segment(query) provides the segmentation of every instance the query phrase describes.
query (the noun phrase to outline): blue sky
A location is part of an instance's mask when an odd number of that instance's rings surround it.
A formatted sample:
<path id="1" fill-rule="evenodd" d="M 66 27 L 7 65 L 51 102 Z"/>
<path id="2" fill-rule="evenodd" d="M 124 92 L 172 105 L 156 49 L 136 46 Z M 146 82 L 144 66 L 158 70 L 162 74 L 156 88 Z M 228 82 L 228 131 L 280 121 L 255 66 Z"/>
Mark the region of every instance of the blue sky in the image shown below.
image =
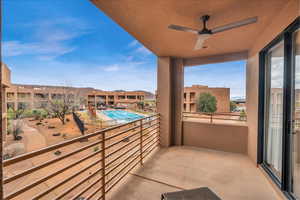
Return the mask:
<path id="1" fill-rule="evenodd" d="M 154 92 L 156 88 L 156 56 L 138 42 L 91 3 L 87 0 L 3 0 L 3 28 L 2 51 L 3 61 L 8 65 L 12 72 L 12 79 L 14 83 L 60 85 L 84 87 L 93 87 L 105 90 L 123 89 L 128 90 L 146 90 Z M 244 62 L 235 62 L 208 66 L 194 67 L 186 69 L 186 85 L 201 84 L 212 86 L 218 86 L 235 87 L 233 96 L 244 96 L 244 82 Z M 231 83 L 233 79 L 238 80 L 238 87 Z"/>

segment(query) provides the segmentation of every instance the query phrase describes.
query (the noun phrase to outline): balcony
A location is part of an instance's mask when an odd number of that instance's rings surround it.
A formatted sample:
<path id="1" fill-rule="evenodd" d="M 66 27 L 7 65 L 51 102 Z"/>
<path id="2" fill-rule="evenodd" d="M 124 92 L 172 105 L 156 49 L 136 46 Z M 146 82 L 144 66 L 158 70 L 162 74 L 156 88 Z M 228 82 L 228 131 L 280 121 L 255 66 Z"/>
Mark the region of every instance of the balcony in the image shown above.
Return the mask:
<path id="1" fill-rule="evenodd" d="M 101 199 L 120 200 L 143 199 L 148 200 L 159 199 L 162 193 L 202 187 L 208 187 L 223 199 L 237 200 L 242 199 L 277 199 L 276 195 L 262 173 L 245 154 L 237 153 L 232 153 L 188 146 L 159 148 L 159 131 L 160 127 L 159 114 L 92 133 L 42 149 L 38 150 L 4 161 L 4 200 L 15 199 L 77 199 L 81 196 L 85 199 Z"/>
<path id="2" fill-rule="evenodd" d="M 102 130 L 98 132 L 92 133 L 70 140 L 12 158 L 3 162 L 4 168 L 4 200 L 15 199 L 77 199 L 80 197 L 87 199 L 102 199 L 135 167 L 143 163 L 146 158 L 159 144 L 159 114 L 148 117 Z"/>
<path id="3" fill-rule="evenodd" d="M 247 156 L 241 154 L 233 153 L 184 146 L 178 147 L 162 148 L 157 151 L 150 157 L 146 161 L 143 167 L 137 169 L 131 172 L 127 179 L 124 179 L 113 191 L 108 197 L 109 200 L 133 200 L 137 199 L 150 200 L 159 200 L 162 193 L 204 187 L 208 187 L 212 190 L 222 199 L 237 200 L 271 199 L 274 200 L 279 198 L 264 176 L 259 168 L 257 168 Z"/>

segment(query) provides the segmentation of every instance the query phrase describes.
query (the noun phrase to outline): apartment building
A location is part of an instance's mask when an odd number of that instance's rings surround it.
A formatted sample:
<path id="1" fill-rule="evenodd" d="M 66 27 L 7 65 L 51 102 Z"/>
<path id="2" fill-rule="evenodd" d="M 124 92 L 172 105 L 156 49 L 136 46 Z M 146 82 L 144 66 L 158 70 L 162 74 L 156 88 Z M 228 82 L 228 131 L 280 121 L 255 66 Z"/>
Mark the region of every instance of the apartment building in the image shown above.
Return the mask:
<path id="1" fill-rule="evenodd" d="M 212 88 L 207 86 L 201 85 L 193 85 L 190 87 L 184 87 L 184 95 L 183 108 L 185 112 L 196 112 L 197 110 L 197 101 L 199 97 L 202 93 L 209 93 L 217 98 L 217 111 L 215 112 L 230 112 L 230 88 Z"/>
<path id="2" fill-rule="evenodd" d="M 106 105 L 111 106 L 115 105 L 116 106 L 122 106 L 129 107 L 136 106 L 137 103 L 143 101 L 145 98 L 145 92 L 137 91 L 112 91 L 114 92 L 108 91 L 95 91 L 97 90 L 90 92 L 88 95 L 88 100 L 87 98 L 88 105 L 100 107 L 102 105 Z"/>
<path id="3" fill-rule="evenodd" d="M 14 84 L 6 90 L 7 106 L 9 108 L 18 109 L 22 108 L 29 109 L 36 109 L 46 107 L 49 101 L 49 100 L 62 99 L 64 95 L 67 95 L 74 100 L 80 101 L 81 106 L 85 106 L 89 105 L 94 106 L 107 105 L 116 106 L 121 103 L 124 106 L 136 105 L 137 102 L 144 100 L 145 92 L 123 91 L 125 92 L 105 91 L 99 90 L 92 88 L 80 88 L 70 87 L 54 86 L 32 85 L 26 85 Z"/>
<path id="4" fill-rule="evenodd" d="M 11 85 L 10 74 L 11 73 L 7 66 L 3 63 L 1 63 L 1 86 L 1 94 L 2 94 L 1 98 L 1 102 L 3 102 L 1 106 L 2 106 L 2 118 L 1 129 L 2 133 L 3 141 L 5 141 L 5 137 L 7 134 L 6 135 L 7 129 L 7 112 L 6 101 L 6 97 L 5 93 L 8 88 Z"/>

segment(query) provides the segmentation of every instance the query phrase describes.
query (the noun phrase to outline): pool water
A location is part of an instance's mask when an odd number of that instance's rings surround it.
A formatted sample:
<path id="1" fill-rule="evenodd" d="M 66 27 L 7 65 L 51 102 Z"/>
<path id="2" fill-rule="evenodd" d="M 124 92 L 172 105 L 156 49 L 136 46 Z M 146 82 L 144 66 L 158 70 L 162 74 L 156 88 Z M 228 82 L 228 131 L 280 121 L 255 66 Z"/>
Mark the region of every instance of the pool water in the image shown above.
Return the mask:
<path id="1" fill-rule="evenodd" d="M 139 119 L 143 118 L 144 116 L 122 110 L 103 110 L 105 111 L 100 111 L 108 117 L 112 119 L 116 120 L 121 123 L 128 122 Z"/>

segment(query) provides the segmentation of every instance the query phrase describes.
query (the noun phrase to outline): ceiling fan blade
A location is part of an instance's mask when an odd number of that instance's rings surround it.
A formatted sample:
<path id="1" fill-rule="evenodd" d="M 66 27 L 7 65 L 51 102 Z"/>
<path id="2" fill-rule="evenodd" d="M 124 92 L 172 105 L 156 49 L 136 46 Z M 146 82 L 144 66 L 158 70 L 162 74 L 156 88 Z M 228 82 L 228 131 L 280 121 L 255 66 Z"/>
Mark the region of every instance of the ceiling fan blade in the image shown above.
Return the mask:
<path id="1" fill-rule="evenodd" d="M 195 29 L 190 28 L 177 25 L 174 25 L 172 24 L 168 26 L 169 29 L 173 29 L 174 30 L 188 32 L 198 34 L 199 31 Z"/>
<path id="2" fill-rule="evenodd" d="M 203 48 L 205 40 L 209 38 L 210 36 L 210 34 L 202 34 L 198 36 L 194 49 L 194 50 L 198 50 Z"/>
<path id="3" fill-rule="evenodd" d="M 214 33 L 222 32 L 228 30 L 236 28 L 250 24 L 255 23 L 256 23 L 258 18 L 257 17 L 254 17 L 250 18 L 240 21 L 232 23 L 222 26 L 212 29 L 211 32 Z"/>

